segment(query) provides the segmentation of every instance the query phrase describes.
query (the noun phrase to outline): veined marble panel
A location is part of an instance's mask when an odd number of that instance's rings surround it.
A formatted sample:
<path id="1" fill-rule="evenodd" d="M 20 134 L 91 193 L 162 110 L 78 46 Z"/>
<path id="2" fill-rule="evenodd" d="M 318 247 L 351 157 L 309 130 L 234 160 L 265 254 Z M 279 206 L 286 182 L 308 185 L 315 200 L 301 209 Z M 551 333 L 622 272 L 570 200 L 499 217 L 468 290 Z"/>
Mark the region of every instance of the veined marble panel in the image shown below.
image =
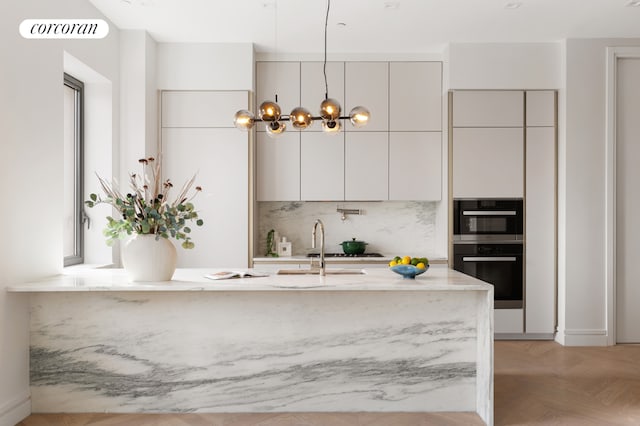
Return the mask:
<path id="1" fill-rule="evenodd" d="M 476 411 L 477 317 L 472 308 L 477 305 L 477 292 L 316 292 L 299 291 L 283 293 L 254 292 L 180 293 L 53 293 L 32 295 L 31 330 L 31 387 L 34 412 L 230 412 L 311 411 Z"/>
<path id="2" fill-rule="evenodd" d="M 367 252 L 380 252 L 389 256 L 401 255 L 439 257 L 435 246 L 436 202 L 388 202 L 258 202 L 258 239 L 256 256 L 264 255 L 266 251 L 266 237 L 269 230 L 273 229 L 291 241 L 294 255 L 305 255 L 311 246 L 311 230 L 316 219 L 321 219 L 326 227 L 325 238 L 327 252 L 342 252 L 341 242 L 355 238 L 368 242 Z M 338 206 L 342 208 L 363 209 L 363 215 L 348 215 L 345 221 L 341 221 L 341 215 L 335 211 Z"/>

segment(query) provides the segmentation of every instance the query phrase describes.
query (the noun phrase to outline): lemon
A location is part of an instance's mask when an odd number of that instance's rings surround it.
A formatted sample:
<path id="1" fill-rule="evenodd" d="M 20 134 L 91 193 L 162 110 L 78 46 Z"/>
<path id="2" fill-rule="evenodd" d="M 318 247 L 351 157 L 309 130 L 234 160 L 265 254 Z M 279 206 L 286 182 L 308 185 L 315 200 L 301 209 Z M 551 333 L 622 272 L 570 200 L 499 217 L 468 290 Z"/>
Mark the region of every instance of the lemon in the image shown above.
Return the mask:
<path id="1" fill-rule="evenodd" d="M 425 265 L 423 262 L 420 262 L 415 266 L 419 269 L 425 269 L 426 266 Z"/>
<path id="2" fill-rule="evenodd" d="M 392 267 L 397 265 L 397 262 L 394 260 L 393 260 L 389 262 L 389 266 Z"/>
<path id="3" fill-rule="evenodd" d="M 411 263 L 411 257 L 409 256 L 404 256 L 401 261 L 401 262 L 403 265 L 407 265 Z"/>

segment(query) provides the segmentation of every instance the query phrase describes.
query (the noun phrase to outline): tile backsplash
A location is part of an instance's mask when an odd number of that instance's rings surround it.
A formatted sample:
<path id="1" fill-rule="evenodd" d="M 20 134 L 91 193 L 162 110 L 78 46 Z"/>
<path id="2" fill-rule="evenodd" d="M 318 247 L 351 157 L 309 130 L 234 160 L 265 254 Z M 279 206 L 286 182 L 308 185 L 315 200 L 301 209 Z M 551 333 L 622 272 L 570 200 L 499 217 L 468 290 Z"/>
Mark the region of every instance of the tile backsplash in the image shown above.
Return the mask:
<path id="1" fill-rule="evenodd" d="M 377 252 L 387 255 L 403 255 L 432 257 L 436 254 L 435 239 L 435 230 L 437 202 L 350 202 L 346 203 L 326 202 L 257 202 L 258 232 L 255 256 L 261 257 L 266 253 L 266 238 L 269 230 L 273 229 L 292 243 L 292 255 L 305 255 L 311 248 L 311 232 L 315 219 L 321 219 L 325 227 L 325 252 L 342 252 L 341 242 L 354 238 L 368 242 L 366 252 Z M 341 214 L 336 211 L 337 207 L 362 210 L 362 215 L 348 215 L 345 221 L 341 221 Z"/>

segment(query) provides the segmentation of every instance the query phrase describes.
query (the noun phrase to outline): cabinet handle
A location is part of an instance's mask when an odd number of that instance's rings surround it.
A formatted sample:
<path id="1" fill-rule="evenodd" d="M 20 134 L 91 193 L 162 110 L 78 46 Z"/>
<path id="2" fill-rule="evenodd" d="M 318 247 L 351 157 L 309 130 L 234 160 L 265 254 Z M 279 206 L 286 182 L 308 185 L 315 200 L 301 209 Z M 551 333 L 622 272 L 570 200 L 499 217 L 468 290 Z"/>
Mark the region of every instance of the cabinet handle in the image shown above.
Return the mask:
<path id="1" fill-rule="evenodd" d="M 514 262 L 518 259 L 515 257 L 464 257 L 461 259 L 465 262 Z"/>
<path id="2" fill-rule="evenodd" d="M 514 216 L 518 213 L 515 211 L 463 211 L 462 215 L 467 216 Z"/>

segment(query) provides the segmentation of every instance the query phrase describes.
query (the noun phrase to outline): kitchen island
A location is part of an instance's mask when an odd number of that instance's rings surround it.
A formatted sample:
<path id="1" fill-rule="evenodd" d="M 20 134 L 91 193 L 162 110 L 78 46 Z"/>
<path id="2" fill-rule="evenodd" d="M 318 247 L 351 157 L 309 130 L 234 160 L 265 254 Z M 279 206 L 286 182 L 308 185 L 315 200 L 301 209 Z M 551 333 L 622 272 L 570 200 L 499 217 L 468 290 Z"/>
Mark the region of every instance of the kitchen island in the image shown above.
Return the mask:
<path id="1" fill-rule="evenodd" d="M 493 424 L 493 287 L 443 266 L 435 266 L 414 280 L 406 280 L 386 269 L 367 271 L 365 275 L 277 276 L 211 281 L 203 276 L 217 270 L 177 270 L 172 282 L 128 283 L 123 270 L 111 269 L 82 270 L 33 283 L 10 286 L 8 292 L 31 292 L 31 387 L 33 412 L 244 412 L 393 411 L 397 412 L 474 411 L 488 424 Z"/>

